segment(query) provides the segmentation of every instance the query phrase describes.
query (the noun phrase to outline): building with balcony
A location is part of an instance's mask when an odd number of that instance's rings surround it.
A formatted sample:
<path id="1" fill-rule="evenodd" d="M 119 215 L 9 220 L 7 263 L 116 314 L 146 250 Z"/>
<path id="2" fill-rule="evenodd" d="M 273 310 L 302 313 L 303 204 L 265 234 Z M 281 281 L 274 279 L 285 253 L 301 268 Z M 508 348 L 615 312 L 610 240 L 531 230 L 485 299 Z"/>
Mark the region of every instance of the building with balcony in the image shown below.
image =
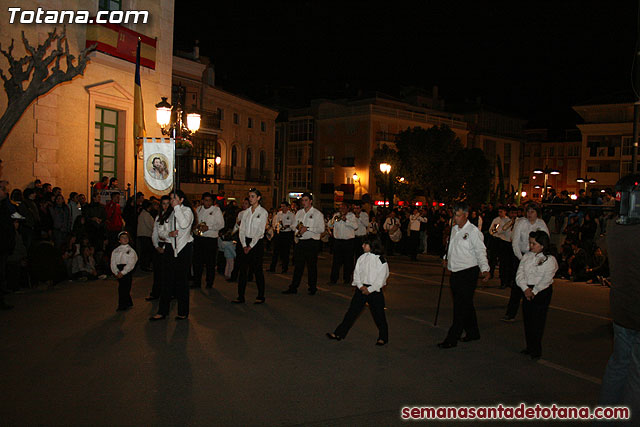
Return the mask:
<path id="1" fill-rule="evenodd" d="M 373 199 L 382 200 L 382 193 L 376 186 L 370 166 L 374 150 L 385 144 L 395 148 L 397 133 L 412 127 L 428 128 L 436 125 L 447 124 L 465 145 L 468 131 L 462 116 L 399 100 L 377 93 L 370 96 L 362 96 L 356 99 L 334 100 L 319 99 L 313 100 L 308 108 L 288 111 L 286 117 L 279 125 L 283 131 L 286 156 L 283 164 L 286 171 L 283 192 L 292 196 L 302 191 L 313 191 L 316 205 L 329 208 L 343 200 L 357 200 L 368 194 Z"/>
<path id="2" fill-rule="evenodd" d="M 584 123 L 577 125 L 582 134 L 581 149 L 582 153 L 579 174 L 586 174 L 590 178 L 595 178 L 598 182 L 592 185 L 596 188 L 612 188 L 621 177 L 632 172 L 631 155 L 633 128 L 633 106 L 634 100 L 631 93 L 620 93 L 596 99 L 582 105 L 577 105 L 572 108 L 583 118 Z"/>
<path id="3" fill-rule="evenodd" d="M 199 197 L 205 191 L 222 194 L 230 200 L 243 200 L 247 195 L 247 189 L 254 187 L 260 190 L 263 196 L 263 205 L 269 207 L 281 197 L 275 191 L 274 179 L 275 133 L 275 122 L 278 112 L 255 102 L 228 92 L 215 85 L 215 74 L 213 66 L 206 57 L 200 57 L 197 46 L 192 52 L 176 52 L 173 58 L 172 97 L 174 101 L 180 101 L 187 111 L 195 110 L 201 113 L 202 119 L 200 130 L 192 137 L 193 148 L 188 154 L 180 159 L 180 176 L 181 188 L 189 195 Z M 215 162 L 219 156 L 220 163 Z"/>
<path id="4" fill-rule="evenodd" d="M 99 43 L 97 52 L 92 53 L 84 74 L 38 98 L 24 113 L 0 149 L 0 157 L 4 162 L 3 179 L 9 180 L 13 188 L 24 188 L 36 179 L 62 187 L 66 196 L 72 191 L 88 194 L 91 182 L 105 176 L 118 178 L 122 188 L 128 183 L 133 185 L 134 171 L 134 139 L 133 132 L 135 53 L 138 36 L 143 39 L 142 50 L 141 84 L 147 135 L 161 135 L 155 117 L 155 105 L 162 96 L 170 96 L 171 85 L 174 0 L 140 0 L 134 1 L 64 1 L 65 8 L 71 10 L 88 10 L 94 18 L 99 9 L 124 10 L 147 10 L 149 15 L 148 23 L 110 24 L 66 24 L 66 35 L 70 52 L 77 57 L 88 41 Z M 15 25 L 0 25 L 0 42 L 5 49 L 15 40 L 14 55 L 19 58 L 25 55 L 21 32 L 35 46 L 44 41 L 55 26 L 48 24 Z M 18 5 L 24 10 L 60 10 L 61 2 L 49 0 L 24 0 Z M 142 173 L 138 173 L 138 189 L 148 196 L 152 193 L 145 185 Z M 1 21 L 8 24 L 10 17 L 6 7 L 0 10 Z M 0 105 L 6 107 L 7 98 L 4 90 L 0 90 Z M 3 57 L 0 65 L 7 75 L 8 65 Z M 57 25 L 58 32 L 62 31 L 62 25 Z M 60 68 L 65 69 L 64 60 Z"/>
<path id="5" fill-rule="evenodd" d="M 543 128 L 541 129 L 528 129 L 524 131 L 526 140 L 523 145 L 522 170 L 521 180 L 522 184 L 521 190 L 527 193 L 525 199 L 541 200 L 544 193 L 544 174 L 533 174 L 533 170 L 546 168 L 559 171 L 557 175 L 548 175 L 547 186 L 554 189 L 559 193 L 565 190 L 572 194 L 577 194 L 584 185 L 575 181 L 580 176 L 581 152 L 581 134 L 577 128 L 558 131 Z"/>

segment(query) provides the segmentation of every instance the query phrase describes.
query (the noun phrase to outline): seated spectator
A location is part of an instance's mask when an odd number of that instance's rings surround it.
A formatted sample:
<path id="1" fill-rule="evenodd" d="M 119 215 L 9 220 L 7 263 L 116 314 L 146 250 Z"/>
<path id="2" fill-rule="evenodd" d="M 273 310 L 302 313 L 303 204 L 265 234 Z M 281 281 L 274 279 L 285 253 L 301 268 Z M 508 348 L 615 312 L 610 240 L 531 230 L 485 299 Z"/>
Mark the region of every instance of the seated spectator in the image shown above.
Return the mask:
<path id="1" fill-rule="evenodd" d="M 41 234 L 42 240 L 33 243 L 29 251 L 28 258 L 28 266 L 32 284 L 36 285 L 41 282 L 45 283 L 50 287 L 65 279 L 67 275 L 63 261 L 60 252 L 54 246 L 53 242 L 47 234 Z"/>
<path id="2" fill-rule="evenodd" d="M 566 235 L 566 239 L 572 241 L 578 242 L 580 234 L 580 226 L 579 219 L 576 215 L 569 218 L 568 223 L 566 227 L 564 232 Z"/>
<path id="3" fill-rule="evenodd" d="M 576 241 L 571 242 L 572 253 L 567 262 L 569 266 L 569 270 L 568 272 L 570 276 L 572 281 L 585 281 L 589 278 L 586 273 L 587 261 L 587 256 L 585 251 L 580 247 Z"/>
<path id="4" fill-rule="evenodd" d="M 65 266 L 67 272 L 67 276 L 71 278 L 72 267 L 72 263 L 73 259 L 79 252 L 79 244 L 77 243 L 77 239 L 74 234 L 70 234 L 60 249 L 61 257 Z"/>
<path id="5" fill-rule="evenodd" d="M 573 255 L 572 244 L 571 246 L 572 241 L 570 239 L 566 239 L 562 246 L 557 258 L 559 266 L 559 268 L 556 274 L 556 277 L 564 279 L 570 279 L 570 272 L 569 274 L 570 267 L 568 261 Z"/>
<path id="6" fill-rule="evenodd" d="M 597 283 L 604 284 L 603 279 L 609 277 L 609 266 L 608 259 L 601 249 L 602 248 L 596 247 L 592 262 L 590 264 L 586 269 L 586 272 L 589 277 L 588 283 Z"/>
<path id="7" fill-rule="evenodd" d="M 74 256 L 72 266 L 72 279 L 82 281 L 91 280 L 95 280 L 99 278 L 103 279 L 107 277 L 105 274 L 98 276 L 92 251 L 92 248 L 88 246 L 84 246 L 80 249 L 80 253 Z"/>

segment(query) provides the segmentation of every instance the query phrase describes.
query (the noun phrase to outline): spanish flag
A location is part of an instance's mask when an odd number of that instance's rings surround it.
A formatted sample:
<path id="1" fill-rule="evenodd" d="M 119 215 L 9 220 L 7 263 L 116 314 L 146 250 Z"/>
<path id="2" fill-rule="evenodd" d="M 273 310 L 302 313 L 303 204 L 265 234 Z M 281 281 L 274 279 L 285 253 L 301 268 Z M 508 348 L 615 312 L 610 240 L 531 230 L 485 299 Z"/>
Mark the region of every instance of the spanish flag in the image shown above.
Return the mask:
<path id="1" fill-rule="evenodd" d="M 146 137 L 146 132 L 144 119 L 143 102 L 141 89 L 140 68 L 140 58 L 141 42 L 138 38 L 137 48 L 135 77 L 134 96 L 134 138 L 141 137 Z M 142 146 L 142 139 L 135 139 L 136 147 L 136 154 L 139 152 Z"/>

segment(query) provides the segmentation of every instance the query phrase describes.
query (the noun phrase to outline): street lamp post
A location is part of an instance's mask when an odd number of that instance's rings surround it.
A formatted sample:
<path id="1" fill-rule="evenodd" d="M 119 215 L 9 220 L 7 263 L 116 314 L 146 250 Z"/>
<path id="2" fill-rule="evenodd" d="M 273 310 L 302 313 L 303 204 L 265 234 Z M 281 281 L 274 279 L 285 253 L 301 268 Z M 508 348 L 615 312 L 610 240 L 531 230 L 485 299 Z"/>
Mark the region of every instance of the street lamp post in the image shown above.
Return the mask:
<path id="1" fill-rule="evenodd" d="M 221 162 L 221 157 L 218 155 L 216 155 L 214 165 L 214 184 L 217 184 L 217 170 Z"/>
<path id="2" fill-rule="evenodd" d="M 535 174 L 544 174 L 543 200 L 546 199 L 548 191 L 548 179 L 549 175 L 559 175 L 560 171 L 553 169 L 552 169 L 547 166 L 546 165 L 544 169 L 536 169 L 532 172 Z"/>
<path id="3" fill-rule="evenodd" d="M 389 182 L 389 192 L 391 188 L 390 176 L 391 166 L 391 165 L 387 163 L 381 163 L 380 166 L 380 171 L 384 174 L 385 174 L 387 179 Z M 385 191 L 384 194 L 384 206 L 386 206 L 387 199 L 387 195 Z M 389 205 L 391 206 L 391 201 L 389 201 Z"/>
<path id="4" fill-rule="evenodd" d="M 588 178 L 586 175 L 584 178 L 580 177 L 576 179 L 576 182 L 584 184 L 584 189 L 586 193 L 587 185 L 589 184 L 593 184 L 597 182 L 597 180 L 593 178 Z"/>
<path id="5" fill-rule="evenodd" d="M 156 106 L 156 116 L 157 122 L 161 129 L 163 135 L 167 135 L 174 140 L 175 147 L 174 152 L 174 190 L 179 189 L 179 174 L 176 156 L 183 156 L 190 148 L 177 148 L 177 140 L 185 141 L 199 129 L 201 118 L 200 114 L 194 113 L 186 114 L 186 121 L 184 117 L 185 113 L 179 100 L 173 106 L 168 102 L 166 97 L 161 97 L 161 101 Z M 175 119 L 172 123 L 172 113 L 175 113 Z"/>
<path id="6" fill-rule="evenodd" d="M 361 196 L 360 183 L 360 179 L 356 172 L 354 173 L 352 177 L 353 181 L 356 182 L 357 182 L 359 191 L 358 192 L 358 200 Z"/>

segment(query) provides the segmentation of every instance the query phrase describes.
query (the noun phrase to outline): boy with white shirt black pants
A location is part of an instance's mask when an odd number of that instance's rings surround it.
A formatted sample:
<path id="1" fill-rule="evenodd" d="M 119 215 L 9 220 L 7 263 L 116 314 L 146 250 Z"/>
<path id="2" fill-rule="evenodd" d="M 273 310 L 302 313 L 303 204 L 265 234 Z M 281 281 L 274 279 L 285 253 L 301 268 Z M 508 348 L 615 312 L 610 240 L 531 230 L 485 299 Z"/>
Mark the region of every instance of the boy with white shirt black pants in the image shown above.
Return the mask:
<path id="1" fill-rule="evenodd" d="M 133 306 L 132 299 L 130 294 L 132 282 L 132 273 L 138 259 L 137 255 L 134 249 L 129 246 L 130 237 L 128 232 L 124 231 L 118 234 L 118 238 L 120 245 L 112 251 L 110 264 L 111 270 L 118 280 L 118 306 L 116 311 L 123 311 Z"/>
<path id="2" fill-rule="evenodd" d="M 482 234 L 479 229 L 468 220 L 469 206 L 465 203 L 460 203 L 454 207 L 454 220 L 455 224 L 452 228 L 446 259 L 443 264 L 451 271 L 450 284 L 453 300 L 453 322 L 444 341 L 438 344 L 439 348 L 446 349 L 456 347 L 458 340 L 467 342 L 480 339 L 479 330 L 473 300 L 475 290 L 480 270 L 483 274 L 483 282 L 489 281 L 489 266 Z M 462 331 L 466 331 L 466 335 L 461 338 Z"/>
<path id="3" fill-rule="evenodd" d="M 224 227 L 224 219 L 220 208 L 214 204 L 212 193 L 205 192 L 202 196 L 202 205 L 198 207 L 196 214 L 198 225 L 196 226 L 200 233 L 194 237 L 194 252 L 193 261 L 194 283 L 191 287 L 200 288 L 204 266 L 206 266 L 206 288 L 212 288 L 214 283 L 217 254 L 218 238 L 219 231 Z"/>
<path id="4" fill-rule="evenodd" d="M 388 342 L 388 326 L 384 310 L 385 306 L 384 296 L 382 290 L 385 285 L 389 275 L 388 265 L 383 255 L 383 247 L 377 238 L 365 239 L 363 246 L 364 253 L 359 257 L 354 270 L 352 286 L 356 287 L 350 306 L 341 323 L 334 332 L 325 334 L 329 339 L 343 340 L 366 304 L 368 304 L 375 323 L 379 331 L 378 339 L 375 345 L 382 346 Z"/>
<path id="5" fill-rule="evenodd" d="M 263 269 L 264 241 L 265 230 L 268 219 L 268 212 L 260 204 L 261 192 L 253 187 L 249 192 L 249 199 L 250 207 L 244 211 L 239 228 L 239 238 L 242 248 L 237 255 L 239 263 L 238 288 L 238 298 L 231 303 L 241 304 L 245 302 L 245 293 L 248 271 L 250 270 L 254 273 L 258 290 L 258 295 L 254 303 L 260 304 L 265 302 L 265 282 Z"/>

